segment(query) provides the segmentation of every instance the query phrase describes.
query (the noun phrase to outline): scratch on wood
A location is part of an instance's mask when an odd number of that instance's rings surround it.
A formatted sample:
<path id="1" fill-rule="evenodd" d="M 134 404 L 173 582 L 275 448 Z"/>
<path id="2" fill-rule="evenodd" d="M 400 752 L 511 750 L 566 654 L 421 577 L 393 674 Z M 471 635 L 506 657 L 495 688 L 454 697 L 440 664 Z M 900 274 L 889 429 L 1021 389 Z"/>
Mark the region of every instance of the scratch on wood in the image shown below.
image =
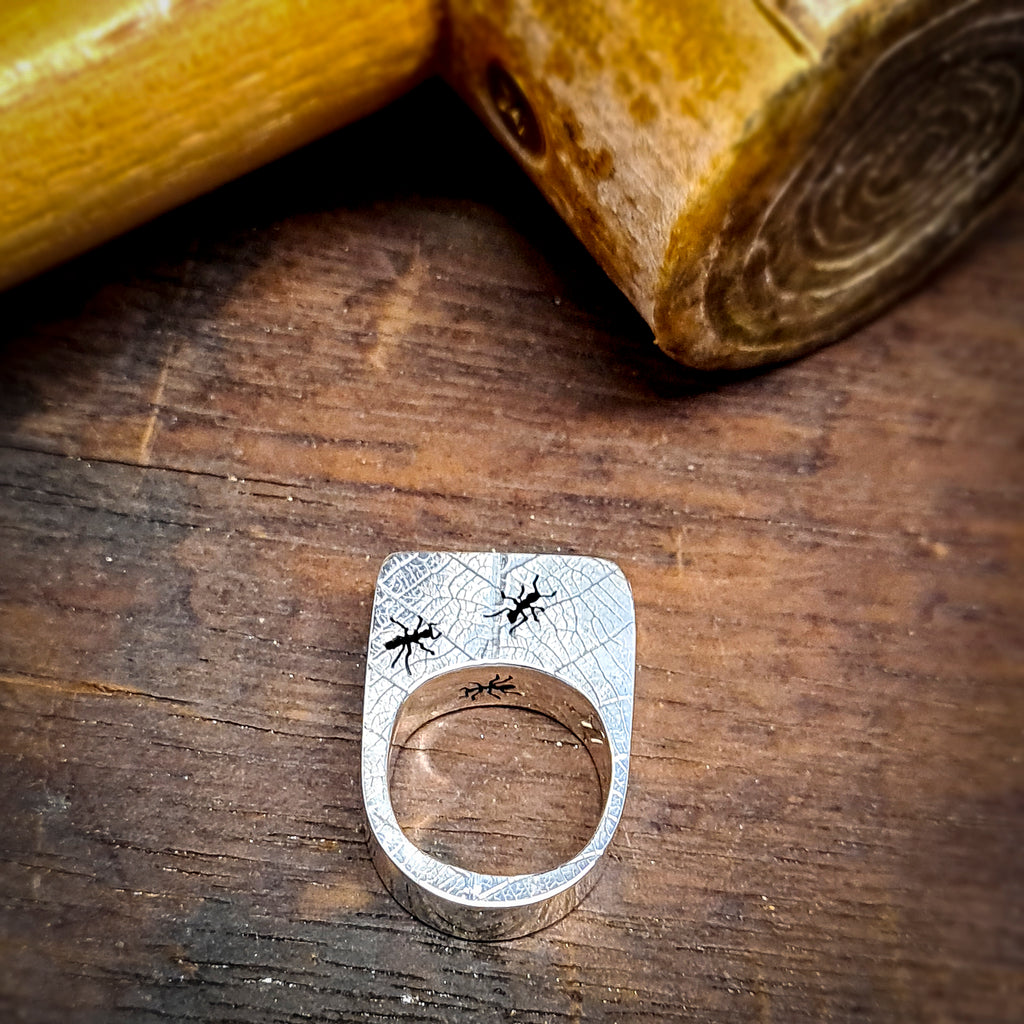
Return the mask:
<path id="1" fill-rule="evenodd" d="M 821 49 L 789 11 L 786 0 L 753 0 L 755 6 L 797 54 L 812 60 L 821 60 Z"/>
<path id="2" fill-rule="evenodd" d="M 396 280 L 387 299 L 383 304 L 376 325 L 377 342 L 368 355 L 369 363 L 378 371 L 387 372 L 391 350 L 403 340 L 408 329 L 417 298 L 426 280 L 428 267 L 426 262 L 421 256 L 418 242 L 414 248 L 410 265 L 407 271 Z"/>
<path id="3" fill-rule="evenodd" d="M 679 530 L 674 533 L 676 570 L 679 576 L 683 576 L 684 562 L 684 540 L 685 530 Z"/>
<path id="4" fill-rule="evenodd" d="M 15 686 L 31 686 L 62 691 L 66 693 L 91 694 L 106 696 L 127 696 L 182 705 L 191 705 L 193 701 L 153 693 L 143 690 L 101 680 L 58 678 L 22 673 L 5 673 L 0 674 L 0 684 Z"/>
<path id="5" fill-rule="evenodd" d="M 152 397 L 150 401 L 151 413 L 144 428 L 140 442 L 139 455 L 139 464 L 148 467 L 152 449 L 153 440 L 165 390 L 170 367 L 175 351 L 172 347 L 166 354 L 155 384 Z"/>

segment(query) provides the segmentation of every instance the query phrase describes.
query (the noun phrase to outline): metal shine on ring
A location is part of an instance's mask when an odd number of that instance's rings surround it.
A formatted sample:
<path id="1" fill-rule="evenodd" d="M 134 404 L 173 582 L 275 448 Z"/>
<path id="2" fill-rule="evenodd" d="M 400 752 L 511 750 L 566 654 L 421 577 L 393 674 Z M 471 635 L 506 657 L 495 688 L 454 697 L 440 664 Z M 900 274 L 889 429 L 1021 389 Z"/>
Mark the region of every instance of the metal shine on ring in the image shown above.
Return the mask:
<path id="1" fill-rule="evenodd" d="M 555 555 L 408 552 L 389 555 L 378 576 L 368 648 L 362 736 L 362 784 L 372 858 L 383 883 L 402 906 L 426 923 L 446 933 L 475 940 L 502 940 L 528 934 L 559 919 L 574 908 L 596 882 L 598 865 L 620 820 L 628 781 L 635 661 L 635 617 L 629 584 L 615 564 L 597 558 Z M 583 743 L 594 761 L 602 785 L 603 811 L 594 834 L 578 854 L 552 870 L 512 876 L 480 873 L 437 860 L 415 846 L 398 826 L 389 791 L 391 756 L 420 726 L 441 715 L 500 699 L 502 704 L 544 713 L 562 723 Z"/>

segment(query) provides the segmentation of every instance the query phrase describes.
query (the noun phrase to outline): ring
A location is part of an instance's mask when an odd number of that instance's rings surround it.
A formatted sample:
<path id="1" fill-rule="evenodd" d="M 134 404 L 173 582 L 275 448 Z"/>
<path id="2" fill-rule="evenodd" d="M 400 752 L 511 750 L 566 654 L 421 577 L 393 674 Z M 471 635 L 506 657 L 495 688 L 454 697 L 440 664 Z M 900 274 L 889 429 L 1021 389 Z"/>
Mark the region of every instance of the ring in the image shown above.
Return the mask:
<path id="1" fill-rule="evenodd" d="M 526 935 L 561 918 L 578 904 L 597 880 L 597 868 L 621 817 L 628 779 L 635 664 L 635 615 L 629 583 L 615 564 L 598 558 L 556 555 L 406 552 L 390 555 L 381 568 L 376 587 L 368 647 L 362 737 L 361 774 L 371 856 L 380 877 L 395 899 L 417 918 L 445 933 L 476 940 L 500 940 Z M 588 749 L 602 786 L 602 814 L 593 835 L 579 853 L 554 869 L 531 874 L 499 875 L 480 873 L 439 861 L 415 846 L 398 825 L 390 795 L 390 767 L 394 754 L 422 725 L 440 716 L 487 702 L 541 712 L 564 725 Z"/>

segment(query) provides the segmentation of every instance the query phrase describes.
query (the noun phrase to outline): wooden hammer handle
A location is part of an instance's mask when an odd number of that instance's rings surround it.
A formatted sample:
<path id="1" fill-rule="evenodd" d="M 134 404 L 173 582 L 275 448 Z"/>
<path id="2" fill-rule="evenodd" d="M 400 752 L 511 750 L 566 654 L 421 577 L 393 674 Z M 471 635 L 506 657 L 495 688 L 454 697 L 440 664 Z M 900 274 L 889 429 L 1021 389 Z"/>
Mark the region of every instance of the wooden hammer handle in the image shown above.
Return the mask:
<path id="1" fill-rule="evenodd" d="M 195 0 L 8 0 L 0 11 L 0 286 L 11 285 L 389 102 L 432 69 L 442 17 L 432 0 Z"/>

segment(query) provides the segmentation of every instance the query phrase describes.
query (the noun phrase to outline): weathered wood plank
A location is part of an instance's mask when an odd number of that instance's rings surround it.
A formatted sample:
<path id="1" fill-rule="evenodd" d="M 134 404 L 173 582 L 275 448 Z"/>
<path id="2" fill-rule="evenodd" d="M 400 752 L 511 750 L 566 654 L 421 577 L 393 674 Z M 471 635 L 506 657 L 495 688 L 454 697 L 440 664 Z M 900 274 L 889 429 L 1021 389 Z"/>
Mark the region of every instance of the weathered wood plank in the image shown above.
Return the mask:
<path id="1" fill-rule="evenodd" d="M 1020 192 L 976 246 L 915 299 L 850 342 L 768 374 L 731 380 L 687 375 L 654 351 L 642 325 L 518 174 L 455 108 L 431 165 L 397 160 L 441 98 L 421 96 L 1 300 L 9 338 L 0 356 L 0 807 L 1 1012 L 28 1021 L 560 1020 L 1015 1021 L 1024 1002 L 1022 597 L 1024 197 Z M 391 549 L 490 547 L 584 552 L 617 559 L 635 588 L 639 631 L 633 786 L 602 883 L 577 912 L 538 936 L 491 947 L 445 939 L 407 917 L 384 893 L 364 849 L 357 775 L 363 652 L 375 571 Z M 551 728 L 520 739 L 529 770 L 515 782 L 474 757 L 481 745 L 470 728 L 435 741 L 408 768 L 427 796 L 401 795 L 436 842 L 505 858 L 582 814 L 588 773 Z M 478 783 L 478 804 L 431 790 L 437 779 Z M 509 722 L 495 722 L 482 745 L 508 750 Z M 456 825 L 437 820 L 437 795 L 467 816 Z"/>

